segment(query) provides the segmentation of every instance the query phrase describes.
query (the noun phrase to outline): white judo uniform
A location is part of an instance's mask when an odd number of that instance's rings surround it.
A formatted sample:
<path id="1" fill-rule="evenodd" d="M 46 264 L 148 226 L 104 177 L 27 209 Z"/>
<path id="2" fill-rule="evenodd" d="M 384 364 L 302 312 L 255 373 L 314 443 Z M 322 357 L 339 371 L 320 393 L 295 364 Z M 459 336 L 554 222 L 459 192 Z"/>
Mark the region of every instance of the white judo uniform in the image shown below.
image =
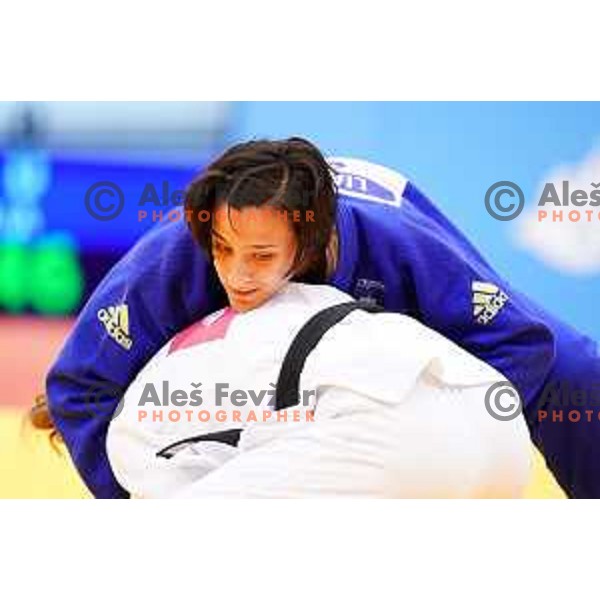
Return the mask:
<path id="1" fill-rule="evenodd" d="M 522 414 L 506 422 L 493 418 L 486 408 L 484 398 L 491 385 L 507 380 L 502 374 L 414 319 L 395 313 L 372 314 L 357 309 L 327 331 L 308 357 L 301 375 L 299 405 L 275 413 L 272 394 L 283 360 L 293 338 L 310 317 L 325 308 L 353 300 L 349 295 L 329 286 L 291 283 L 259 308 L 240 314 L 229 308 L 210 315 L 174 337 L 146 365 L 128 389 L 107 433 L 107 452 L 116 478 L 136 498 L 193 498 L 226 497 L 240 498 L 359 497 L 418 498 L 519 497 L 530 476 L 530 438 Z M 237 446 L 213 440 L 173 445 L 195 435 L 241 428 Z"/>

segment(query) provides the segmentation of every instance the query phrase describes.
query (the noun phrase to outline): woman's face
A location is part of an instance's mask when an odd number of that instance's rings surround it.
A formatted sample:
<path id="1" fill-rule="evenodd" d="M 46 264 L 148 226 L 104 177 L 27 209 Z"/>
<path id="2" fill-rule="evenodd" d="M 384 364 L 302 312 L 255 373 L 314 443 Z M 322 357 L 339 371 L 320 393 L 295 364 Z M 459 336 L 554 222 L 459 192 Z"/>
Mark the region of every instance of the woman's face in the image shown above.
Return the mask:
<path id="1" fill-rule="evenodd" d="M 245 207 L 239 210 L 222 205 L 214 212 L 212 226 L 212 251 L 214 264 L 219 278 L 226 291 L 231 306 L 235 311 L 244 312 L 257 307 L 283 287 L 293 274 L 286 275 L 294 261 L 297 245 L 295 235 L 290 223 L 282 217 L 280 212 L 267 207 Z"/>

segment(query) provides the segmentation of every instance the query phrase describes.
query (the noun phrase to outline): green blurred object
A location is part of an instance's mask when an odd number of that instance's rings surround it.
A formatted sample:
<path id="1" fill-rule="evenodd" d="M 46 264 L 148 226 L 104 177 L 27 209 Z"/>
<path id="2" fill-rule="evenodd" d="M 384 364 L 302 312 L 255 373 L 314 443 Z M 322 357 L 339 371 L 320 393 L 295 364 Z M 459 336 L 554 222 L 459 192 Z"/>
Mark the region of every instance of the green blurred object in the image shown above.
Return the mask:
<path id="1" fill-rule="evenodd" d="M 80 304 L 84 289 L 84 279 L 75 245 L 65 236 L 48 236 L 31 245 L 17 242 L 0 242 L 0 309 L 12 313 L 18 313 L 30 308 L 44 315 L 61 315 L 73 313 Z"/>
<path id="2" fill-rule="evenodd" d="M 76 249 L 72 243 L 66 238 L 59 237 L 43 239 L 36 244 L 31 253 L 30 274 L 28 278 L 30 304 L 33 309 L 42 314 L 59 315 L 72 313 L 78 306 L 82 297 L 84 285 L 84 280 Z"/>
<path id="3" fill-rule="evenodd" d="M 27 246 L 14 242 L 0 242 L 0 308 L 12 313 L 17 313 L 23 311 L 26 307 L 28 303 L 28 295 L 26 275 L 26 270 L 28 261 L 29 253 Z"/>

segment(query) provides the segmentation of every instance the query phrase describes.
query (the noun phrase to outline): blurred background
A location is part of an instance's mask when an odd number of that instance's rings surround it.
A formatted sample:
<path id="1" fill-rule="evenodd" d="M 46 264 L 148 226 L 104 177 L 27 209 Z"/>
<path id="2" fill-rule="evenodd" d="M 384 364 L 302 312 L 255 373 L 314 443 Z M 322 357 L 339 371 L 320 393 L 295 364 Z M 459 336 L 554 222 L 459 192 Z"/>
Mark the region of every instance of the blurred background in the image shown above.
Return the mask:
<path id="1" fill-rule="evenodd" d="M 83 303 L 109 269 L 153 223 L 151 217 L 138 221 L 138 201 L 150 181 L 158 195 L 173 197 L 216 154 L 234 142 L 251 138 L 301 136 L 311 139 L 327 154 L 362 157 L 399 170 L 428 194 L 477 246 L 497 270 L 515 286 L 595 339 L 600 339 L 600 320 L 593 301 L 600 296 L 600 218 L 588 222 L 539 223 L 534 207 L 546 182 L 572 181 L 572 189 L 590 190 L 590 182 L 600 182 L 600 103 L 439 102 L 0 102 L 0 497 L 84 497 L 88 496 L 64 453 L 54 451 L 43 434 L 24 427 L 23 413 L 43 387 L 45 373 Z M 526 210 L 513 222 L 493 220 L 484 207 L 486 189 L 502 179 L 518 183 L 526 196 Z M 117 182 L 126 200 L 122 213 L 114 220 L 103 222 L 91 217 L 85 205 L 86 191 L 97 182 Z M 562 495 L 536 456 L 537 466 L 527 497 L 558 497 Z"/>

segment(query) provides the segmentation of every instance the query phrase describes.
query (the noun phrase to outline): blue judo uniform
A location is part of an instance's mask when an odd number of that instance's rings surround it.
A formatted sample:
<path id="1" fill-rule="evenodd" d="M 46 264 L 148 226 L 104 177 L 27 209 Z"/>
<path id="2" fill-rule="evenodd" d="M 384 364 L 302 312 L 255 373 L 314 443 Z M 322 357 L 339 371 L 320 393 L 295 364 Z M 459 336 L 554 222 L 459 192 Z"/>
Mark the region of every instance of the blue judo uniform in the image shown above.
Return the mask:
<path id="1" fill-rule="evenodd" d="M 500 277 L 461 233 L 416 186 L 394 171 L 356 159 L 332 158 L 339 192 L 336 224 L 339 237 L 339 261 L 329 283 L 359 299 L 368 298 L 387 309 L 413 316 L 496 368 L 519 389 L 532 439 L 542 452 L 551 471 L 569 496 L 583 498 L 600 497 L 600 419 L 584 414 L 594 403 L 593 390 L 600 387 L 600 356 L 597 343 L 552 316 Z M 92 493 L 98 498 L 126 498 L 129 494 L 116 481 L 107 458 L 105 441 L 108 425 L 122 395 L 142 367 L 176 332 L 228 303 L 211 263 L 194 241 L 184 220 L 160 223 L 146 235 L 113 268 L 91 296 L 46 378 L 50 412 L 79 472 Z M 581 419 L 540 419 L 539 409 L 551 409 L 558 389 L 582 390 L 577 405 L 567 407 L 580 413 Z"/>

